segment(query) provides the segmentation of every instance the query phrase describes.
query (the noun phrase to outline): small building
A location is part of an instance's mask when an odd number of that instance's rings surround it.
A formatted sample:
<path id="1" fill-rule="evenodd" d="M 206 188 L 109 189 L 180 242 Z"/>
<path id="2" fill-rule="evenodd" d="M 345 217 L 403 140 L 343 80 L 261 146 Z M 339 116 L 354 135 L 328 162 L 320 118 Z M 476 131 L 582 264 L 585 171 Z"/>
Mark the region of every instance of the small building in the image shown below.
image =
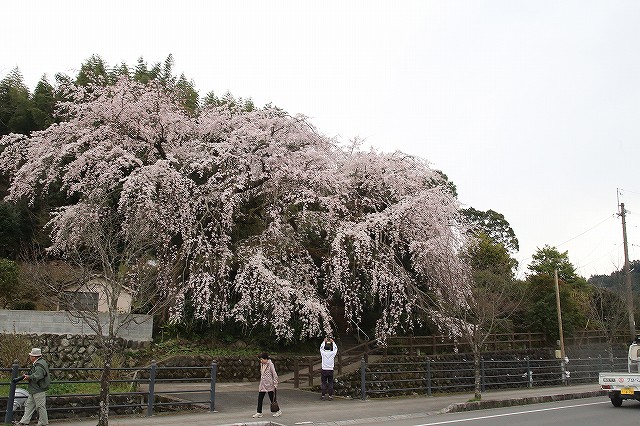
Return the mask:
<path id="1" fill-rule="evenodd" d="M 58 310 L 76 310 L 87 311 L 108 312 L 110 303 L 112 290 L 108 285 L 104 278 L 94 278 L 83 284 L 72 283 L 64 287 L 63 294 L 61 300 L 58 304 Z M 127 313 L 131 311 L 132 298 L 132 294 L 131 290 L 125 287 L 120 287 L 120 293 L 117 299 L 117 306 L 118 312 Z"/>

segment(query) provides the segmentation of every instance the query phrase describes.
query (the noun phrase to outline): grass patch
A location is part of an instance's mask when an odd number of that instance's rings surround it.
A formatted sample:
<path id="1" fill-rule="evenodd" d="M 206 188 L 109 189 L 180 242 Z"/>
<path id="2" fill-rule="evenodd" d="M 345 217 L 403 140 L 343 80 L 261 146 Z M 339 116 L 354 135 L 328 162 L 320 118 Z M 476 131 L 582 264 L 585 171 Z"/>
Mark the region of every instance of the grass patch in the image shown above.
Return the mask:
<path id="1" fill-rule="evenodd" d="M 100 384 L 91 382 L 92 383 L 52 383 L 47 393 L 48 396 L 77 394 L 98 395 L 100 392 Z M 131 392 L 132 390 L 131 385 L 124 383 L 112 383 L 110 386 L 110 393 L 118 393 Z M 7 384 L 0 384 L 0 397 L 8 397 L 10 386 Z M 0 378 L 0 382 L 6 382 L 10 381 L 10 378 Z M 17 388 L 27 389 L 27 385 L 18 385 Z"/>

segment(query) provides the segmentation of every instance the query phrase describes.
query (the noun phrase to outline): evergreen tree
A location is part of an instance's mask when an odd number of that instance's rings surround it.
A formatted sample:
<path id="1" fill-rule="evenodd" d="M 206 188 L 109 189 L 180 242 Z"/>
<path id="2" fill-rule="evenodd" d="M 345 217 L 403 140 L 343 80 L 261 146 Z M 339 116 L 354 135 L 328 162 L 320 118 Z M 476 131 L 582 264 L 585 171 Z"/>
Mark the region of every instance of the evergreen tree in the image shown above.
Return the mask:
<path id="1" fill-rule="evenodd" d="M 578 278 L 575 268 L 570 261 L 568 256 L 568 252 L 559 252 L 557 248 L 546 245 L 542 248 L 539 248 L 532 256 L 532 261 L 528 268 L 534 275 L 546 275 L 552 277 L 554 276 L 554 270 L 557 270 L 559 279 L 568 282 L 575 282 Z"/>
<path id="2" fill-rule="evenodd" d="M 187 81 L 186 77 L 182 73 L 176 84 L 178 92 L 178 96 L 180 97 L 180 103 L 185 107 L 188 112 L 193 113 L 197 111 L 199 104 L 199 93 L 195 90 L 193 81 Z"/>
<path id="3" fill-rule="evenodd" d="M 83 63 L 76 78 L 76 84 L 80 86 L 86 86 L 90 84 L 97 84 L 103 86 L 113 83 L 113 81 L 107 71 L 107 66 L 104 61 L 100 56 L 94 54 Z"/>
<path id="4" fill-rule="evenodd" d="M 22 239 L 22 235 L 20 225 L 20 216 L 17 208 L 12 204 L 0 201 L 0 258 L 17 258 L 18 252 L 18 248 Z"/>
<path id="5" fill-rule="evenodd" d="M 138 57 L 138 61 L 133 74 L 133 79 L 141 83 L 146 83 L 152 79 L 146 63 L 142 57 Z"/>
<path id="6" fill-rule="evenodd" d="M 486 211 L 479 211 L 472 207 L 460 211 L 469 222 L 472 231 L 476 234 L 482 233 L 493 240 L 496 244 L 501 244 L 507 249 L 512 252 L 517 252 L 519 249 L 519 243 L 512 228 L 503 215 L 490 209 Z"/>
<path id="7" fill-rule="evenodd" d="M 236 110 L 244 112 L 251 112 L 256 108 L 251 98 L 244 99 L 240 97 L 236 99 L 228 90 L 221 98 L 217 97 L 213 91 L 211 91 L 204 97 L 202 102 L 204 107 L 216 107 L 225 106 L 231 110 Z M 279 109 L 276 107 L 272 107 L 269 103 L 265 108 L 277 110 Z"/>
<path id="8" fill-rule="evenodd" d="M 166 84 L 174 84 L 176 80 L 175 76 L 173 75 L 174 59 L 172 54 L 169 54 L 165 60 L 163 65 L 162 72 L 159 77 L 162 82 Z"/>
<path id="9" fill-rule="evenodd" d="M 3 79 L 0 82 L 0 136 L 12 133 L 17 133 L 28 134 L 37 128 L 31 113 L 31 104 L 29 90 L 25 84 L 20 70 L 16 67 Z"/>
<path id="10" fill-rule="evenodd" d="M 123 76 L 127 76 L 130 77 L 131 75 L 129 68 L 126 63 L 122 62 L 119 66 L 114 67 L 109 73 L 109 77 L 110 81 L 116 81 L 119 77 Z"/>
<path id="11" fill-rule="evenodd" d="M 38 130 L 42 130 L 44 129 L 54 122 L 53 116 L 56 99 L 53 86 L 48 81 L 45 74 L 43 76 L 36 86 L 35 90 L 32 97 L 32 101 L 33 105 L 31 110 L 34 122 Z"/>

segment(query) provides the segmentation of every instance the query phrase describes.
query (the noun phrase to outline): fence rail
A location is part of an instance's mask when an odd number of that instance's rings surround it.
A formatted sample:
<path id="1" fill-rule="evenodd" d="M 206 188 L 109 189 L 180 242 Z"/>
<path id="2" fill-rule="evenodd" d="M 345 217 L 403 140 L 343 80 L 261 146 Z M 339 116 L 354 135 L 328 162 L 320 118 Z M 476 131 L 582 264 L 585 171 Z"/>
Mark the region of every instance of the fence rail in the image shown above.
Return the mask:
<path id="1" fill-rule="evenodd" d="M 563 338 L 566 345 L 578 345 L 603 343 L 607 343 L 611 342 L 628 344 L 630 340 L 629 334 L 621 332 L 612 333 L 602 330 L 579 330 Z"/>
<path id="2" fill-rule="evenodd" d="M 470 350 L 469 345 L 463 341 L 453 341 L 449 336 L 441 335 L 435 335 L 431 336 L 398 336 L 388 338 L 387 345 L 384 349 L 384 354 L 387 355 L 394 352 L 403 351 L 411 356 L 416 355 L 434 355 L 442 353 L 451 353 L 455 351 L 465 352 Z M 544 347 L 548 345 L 547 339 L 544 333 L 497 333 L 489 335 L 485 343 L 484 351 L 497 350 L 530 349 Z"/>
<path id="3" fill-rule="evenodd" d="M 215 408 L 215 389 L 217 373 L 217 365 L 214 361 L 210 366 L 175 367 L 160 367 L 154 363 L 148 367 L 136 368 L 112 368 L 110 383 L 113 390 L 110 394 L 110 409 L 124 409 L 139 412 L 146 412 L 146 416 L 151 416 L 158 410 L 169 406 L 174 407 L 188 405 L 192 406 L 205 405 L 213 412 Z M 95 414 L 100 407 L 97 400 L 98 394 L 64 393 L 65 394 L 47 395 L 48 411 L 54 418 L 56 412 L 76 412 Z M 99 384 L 100 368 L 49 368 L 53 379 L 52 386 L 61 385 Z M 9 387 L 8 395 L 5 409 L 0 411 L 4 415 L 5 423 L 12 423 L 14 411 L 20 408 L 15 399 L 17 384 L 12 380 L 27 371 L 14 364 L 11 369 L 4 368 L 0 369 L 0 374 L 5 377 L 10 376 L 10 380 L 0 384 Z M 168 387 L 163 390 L 157 390 L 156 385 L 165 383 L 172 384 L 185 382 L 192 383 L 203 383 L 202 389 L 180 389 Z M 191 399 L 187 400 L 171 398 L 167 395 L 184 394 L 190 393 L 208 393 L 208 399 Z M 57 406 L 56 400 L 75 399 L 74 405 Z M 114 385 L 129 385 L 131 391 L 116 391 Z M 58 378 L 58 377 L 73 376 L 77 378 L 67 380 Z M 79 405 L 78 400 L 85 401 Z"/>
<path id="4" fill-rule="evenodd" d="M 355 346 L 338 351 L 335 361 L 335 368 L 338 375 L 342 375 L 344 368 L 350 364 L 356 364 L 363 356 L 366 362 L 370 354 L 376 352 L 377 348 L 376 341 L 371 340 L 359 344 Z M 320 366 L 322 359 L 320 356 L 305 356 L 295 361 L 293 382 L 295 388 L 299 388 L 301 383 L 306 379 L 310 388 L 314 385 L 314 377 L 320 377 L 321 368 Z"/>
<path id="5" fill-rule="evenodd" d="M 428 358 L 421 362 L 387 362 L 369 363 L 361 359 L 360 378 L 361 399 L 382 394 L 387 396 L 414 393 L 432 394 L 437 393 L 474 391 L 475 385 L 475 369 L 473 361 L 436 361 Z M 598 358 L 573 359 L 566 363 L 562 360 L 554 359 L 534 359 L 502 360 L 482 359 L 479 366 L 481 391 L 525 387 L 546 386 L 576 383 L 597 383 L 599 371 L 627 371 L 627 358 Z"/>

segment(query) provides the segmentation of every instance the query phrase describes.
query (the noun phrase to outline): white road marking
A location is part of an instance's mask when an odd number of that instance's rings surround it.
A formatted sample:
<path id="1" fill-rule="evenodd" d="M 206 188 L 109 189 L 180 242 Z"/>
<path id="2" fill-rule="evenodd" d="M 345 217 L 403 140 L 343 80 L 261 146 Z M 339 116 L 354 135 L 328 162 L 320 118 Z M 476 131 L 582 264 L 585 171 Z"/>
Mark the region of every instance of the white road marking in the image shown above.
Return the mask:
<path id="1" fill-rule="evenodd" d="M 466 422 L 477 420 L 489 419 L 494 418 L 512 416 L 540 412 L 580 407 L 601 404 L 608 404 L 610 401 L 602 401 L 598 402 L 588 403 L 567 406 L 539 409 L 522 411 L 511 413 L 498 414 L 457 420 L 452 420 L 421 424 L 413 426 L 428 426 L 450 424 Z"/>

